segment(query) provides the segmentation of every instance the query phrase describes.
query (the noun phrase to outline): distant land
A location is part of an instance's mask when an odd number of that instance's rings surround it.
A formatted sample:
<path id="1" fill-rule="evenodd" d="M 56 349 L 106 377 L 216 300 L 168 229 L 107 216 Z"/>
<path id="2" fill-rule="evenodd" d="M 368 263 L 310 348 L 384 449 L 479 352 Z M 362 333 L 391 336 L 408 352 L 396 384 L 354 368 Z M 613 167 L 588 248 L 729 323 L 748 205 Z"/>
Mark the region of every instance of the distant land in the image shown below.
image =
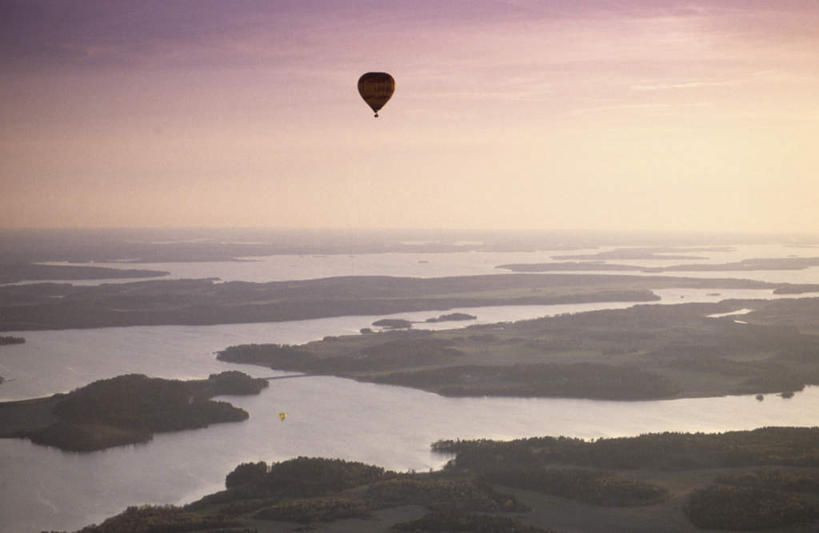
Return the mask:
<path id="1" fill-rule="evenodd" d="M 612 263 L 594 262 L 559 262 L 520 264 L 506 264 L 495 267 L 516 272 L 586 271 L 638 271 L 650 273 L 689 271 L 711 272 L 728 271 L 792 270 L 801 270 L 819 265 L 819 256 L 809 258 L 754 258 L 735 262 L 715 264 L 684 264 L 650 267 Z M 815 290 L 819 290 L 819 285 L 814 285 Z"/>
<path id="2" fill-rule="evenodd" d="M 218 283 L 208 279 L 147 281 L 89 286 L 54 284 L 9 285 L 0 287 L 0 332 L 45 329 L 88 328 L 141 325 L 205 325 L 227 323 L 269 322 L 355 315 L 381 315 L 415 311 L 444 311 L 454 308 L 509 305 L 543 305 L 600 302 L 646 302 L 660 299 L 651 290 L 664 288 L 749 289 L 778 289 L 789 285 L 737 279 L 704 279 L 656 276 L 628 276 L 597 274 L 497 274 L 493 275 L 432 278 L 416 278 L 377 276 L 346 277 L 263 283 L 236 282 Z"/>
<path id="3" fill-rule="evenodd" d="M 242 463 L 226 476 L 225 489 L 184 506 L 134 506 L 96 526 L 87 526 L 80 533 L 104 533 L 116 531 L 270 532 L 418 532 L 547 533 L 552 531 L 633 532 L 724 530 L 772 530 L 795 533 L 815 530 L 819 523 L 819 428 L 767 428 L 718 434 L 665 433 L 590 441 L 561 437 L 538 437 L 504 442 L 488 440 L 440 441 L 432 445 L 434 451 L 455 455 L 441 471 L 400 473 L 361 463 L 334 459 L 300 457 L 277 463 Z"/>
<path id="4" fill-rule="evenodd" d="M 168 272 L 163 271 L 136 269 L 124 269 L 88 266 L 29 264 L 0 264 L 0 284 L 27 281 L 50 280 L 87 280 L 110 279 L 146 278 L 168 276 Z"/>
<path id="5" fill-rule="evenodd" d="M 612 241 L 631 242 L 629 236 L 586 233 L 443 230 L 293 230 L 211 228 L 197 229 L 36 229 L 18 230 L 0 229 L 0 247 L 4 252 L 4 263 L 31 263 L 48 261 L 87 262 L 139 262 L 143 263 L 233 261 L 260 256 L 283 255 L 402 253 L 439 253 L 473 251 L 529 251 L 546 249 L 567 251 L 598 246 Z"/>
<path id="6" fill-rule="evenodd" d="M 211 228 L 194 229 L 174 228 L 122 228 L 118 229 L 0 229 L 0 245 L 4 263 L 28 263 L 64 261 L 74 263 L 125 261 L 148 263 L 204 261 L 231 261 L 257 256 L 288 254 L 436 253 L 474 251 L 486 252 L 557 251 L 587 250 L 605 246 L 627 246 L 655 253 L 680 254 L 726 250 L 730 244 L 781 242 L 784 238 L 767 235 L 732 235 L 674 234 L 630 232 L 474 230 L 379 230 Z M 786 239 L 795 246 L 809 246 L 818 242 L 817 236 L 805 236 Z"/>
<path id="7" fill-rule="evenodd" d="M 606 310 L 441 331 L 393 331 L 364 335 L 351 335 L 299 345 L 255 344 L 230 347 L 218 353 L 219 360 L 314 374 L 329 374 L 363 381 L 408 386 L 448 396 L 564 397 L 615 400 L 636 400 L 766 393 L 792 393 L 819 381 L 819 298 L 774 300 L 728 300 L 718 303 L 700 303 L 669 305 L 642 305 L 620 310 Z M 738 324 L 732 316 L 711 319 L 706 315 L 730 312 L 740 309 L 753 309 Z"/>
<path id="8" fill-rule="evenodd" d="M 734 250 L 730 247 L 688 247 L 681 246 L 677 247 L 623 247 L 610 250 L 587 254 L 579 254 L 557 255 L 552 257 L 557 260 L 597 260 L 620 259 L 661 260 L 685 260 L 708 259 L 705 257 L 694 255 L 688 255 L 688 253 L 707 252 L 725 252 Z"/>
<path id="9" fill-rule="evenodd" d="M 137 374 L 125 375 L 95 382 L 66 394 L 58 394 L 44 398 L 0 403 L 0 438 L 28 438 L 34 443 L 56 447 L 63 450 L 88 452 L 115 446 L 150 441 L 154 433 L 199 428 L 215 423 L 246 420 L 248 413 L 227 403 L 209 400 L 214 396 L 229 394 L 258 394 L 269 383 L 263 379 L 255 379 L 235 370 L 211 375 L 208 379 L 186 381 L 151 378 Z"/>

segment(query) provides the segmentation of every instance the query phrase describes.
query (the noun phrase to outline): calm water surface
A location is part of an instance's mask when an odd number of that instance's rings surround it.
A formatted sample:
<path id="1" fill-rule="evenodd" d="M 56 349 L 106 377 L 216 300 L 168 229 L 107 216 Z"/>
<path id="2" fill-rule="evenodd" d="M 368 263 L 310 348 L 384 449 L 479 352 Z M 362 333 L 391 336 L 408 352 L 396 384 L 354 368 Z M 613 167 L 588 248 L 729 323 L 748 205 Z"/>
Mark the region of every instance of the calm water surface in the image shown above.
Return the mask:
<path id="1" fill-rule="evenodd" d="M 592 249 L 539 251 L 533 252 L 462 252 L 440 253 L 393 253 L 314 255 L 280 255 L 248 258 L 244 261 L 169 263 L 85 263 L 90 266 L 168 271 L 170 275 L 161 279 L 219 278 L 225 281 L 239 281 L 262 282 L 320 278 L 334 276 L 371 275 L 406 276 L 427 278 L 434 277 L 510 273 L 496 267 L 503 264 L 555 262 L 555 256 L 584 255 L 610 251 L 615 247 L 602 247 Z M 755 258 L 819 257 L 819 248 L 789 246 L 785 244 L 766 244 L 762 245 L 739 245 L 723 251 L 716 249 L 700 252 L 678 251 L 672 255 L 695 257 L 692 259 L 611 259 L 603 262 L 644 267 L 668 266 L 682 264 L 720 264 Z M 819 266 L 800 270 L 698 272 L 679 271 L 656 274 L 633 271 L 596 271 L 590 268 L 589 273 L 680 276 L 706 278 L 740 278 L 771 282 L 819 283 Z M 136 280 L 102 280 L 70 281 L 75 284 L 88 285 L 131 282 Z M 53 262 L 49 264 L 69 264 Z"/>
<path id="2" fill-rule="evenodd" d="M 206 429 L 159 435 L 149 444 L 114 448 L 90 454 L 73 454 L 34 445 L 24 440 L 0 439 L 2 491 L 0 509 L 4 531 L 15 532 L 55 528 L 76 528 L 105 518 L 137 503 L 182 503 L 222 488 L 225 475 L 241 461 L 280 460 L 300 455 L 336 457 L 373 463 L 397 470 L 438 468 L 447 458 L 430 452 L 429 444 L 440 438 L 509 438 L 539 435 L 568 435 L 587 437 L 633 435 L 653 431 L 718 431 L 753 428 L 768 425 L 816 425 L 819 420 L 819 389 L 812 387 L 787 400 L 769 394 L 762 403 L 749 396 L 646 402 L 611 402 L 557 399 L 475 398 L 447 398 L 407 388 L 361 383 L 329 376 L 276 380 L 259 396 L 226 398 L 252 414 L 247 422 L 216 425 Z M 280 423 L 277 412 L 287 411 L 288 419 Z"/>

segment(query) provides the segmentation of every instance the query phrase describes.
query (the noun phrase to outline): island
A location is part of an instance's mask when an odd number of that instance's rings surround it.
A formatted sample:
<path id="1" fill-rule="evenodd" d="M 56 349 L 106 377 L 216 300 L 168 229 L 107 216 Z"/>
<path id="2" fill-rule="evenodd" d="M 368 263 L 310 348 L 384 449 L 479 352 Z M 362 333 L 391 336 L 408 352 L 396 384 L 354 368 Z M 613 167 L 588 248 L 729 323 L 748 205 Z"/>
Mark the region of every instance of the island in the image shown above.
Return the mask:
<path id="1" fill-rule="evenodd" d="M 404 319 L 380 319 L 373 322 L 372 325 L 386 329 L 407 329 L 412 327 L 412 321 Z"/>
<path id="2" fill-rule="evenodd" d="M 805 385 L 819 383 L 819 299 L 815 298 L 771 300 L 728 300 L 718 303 L 699 303 L 668 305 L 638 305 L 627 309 L 598 311 L 439 331 L 407 330 L 335 337 L 332 342 L 316 341 L 302 345 L 256 344 L 229 347 L 219 352 L 217 359 L 315 375 L 328 374 L 362 381 L 407 386 L 449 396 L 563 397 L 614 400 L 639 400 L 802 391 Z M 742 309 L 752 309 L 739 324 L 730 313 Z"/>
<path id="3" fill-rule="evenodd" d="M 491 275 L 432 278 L 415 278 L 380 276 L 360 276 L 263 283 L 237 282 L 220 283 L 212 279 L 146 281 L 88 286 L 52 283 L 28 285 L 0 286 L 0 331 L 109 327 L 143 325 L 206 325 L 232 323 L 270 322 L 356 315 L 384 315 L 420 311 L 446 311 L 455 308 L 507 305 L 545 305 L 602 302 L 650 302 L 660 299 L 652 290 L 669 288 L 729 289 L 733 288 L 773 290 L 786 285 L 739 279 L 710 279 L 592 274 L 495 274 Z"/>
<path id="4" fill-rule="evenodd" d="M 37 444 L 52 446 L 68 451 L 89 452 L 115 446 L 151 441 L 154 433 L 206 427 L 214 423 L 241 421 L 249 418 L 247 412 L 226 402 L 210 400 L 215 396 L 229 394 L 237 395 L 256 394 L 269 385 L 266 380 L 253 378 L 236 370 L 210 375 L 207 379 L 183 381 L 152 378 L 139 374 L 129 374 L 95 382 L 66 394 L 56 394 L 50 397 L 0 403 L 0 438 L 27 438 Z"/>
<path id="5" fill-rule="evenodd" d="M 783 427 L 710 434 L 663 433 L 589 441 L 563 437 L 540 437 L 508 441 L 476 440 L 435 442 L 431 449 L 452 457 L 443 469 L 424 473 L 389 471 L 374 465 L 336 459 L 299 457 L 271 464 L 260 461 L 240 464 L 226 476 L 225 489 L 183 506 L 136 506 L 99 524 L 83 528 L 79 533 L 104 533 L 114 531 L 224 531 L 248 533 L 306 531 L 544 533 L 551 531 L 632 532 L 678 531 L 774 529 L 787 532 L 813 531 L 819 524 L 819 428 L 789 428 Z"/>
<path id="6" fill-rule="evenodd" d="M 455 313 L 444 314 L 437 317 L 429 318 L 424 321 L 430 323 L 436 323 L 450 321 L 463 321 L 476 320 L 477 316 L 466 313 L 455 312 Z"/>

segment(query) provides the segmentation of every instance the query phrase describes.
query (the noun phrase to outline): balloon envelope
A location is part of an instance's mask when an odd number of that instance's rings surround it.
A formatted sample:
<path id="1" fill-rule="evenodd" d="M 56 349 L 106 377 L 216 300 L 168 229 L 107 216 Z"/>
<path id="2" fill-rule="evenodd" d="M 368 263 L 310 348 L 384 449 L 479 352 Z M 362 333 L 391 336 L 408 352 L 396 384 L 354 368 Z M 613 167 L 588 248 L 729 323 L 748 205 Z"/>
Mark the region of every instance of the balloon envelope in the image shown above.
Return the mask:
<path id="1" fill-rule="evenodd" d="M 373 109 L 377 118 L 378 112 L 387 102 L 393 94 L 395 87 L 395 82 L 390 74 L 382 72 L 369 72 L 361 76 L 358 81 L 358 89 L 360 94 L 366 103 Z"/>

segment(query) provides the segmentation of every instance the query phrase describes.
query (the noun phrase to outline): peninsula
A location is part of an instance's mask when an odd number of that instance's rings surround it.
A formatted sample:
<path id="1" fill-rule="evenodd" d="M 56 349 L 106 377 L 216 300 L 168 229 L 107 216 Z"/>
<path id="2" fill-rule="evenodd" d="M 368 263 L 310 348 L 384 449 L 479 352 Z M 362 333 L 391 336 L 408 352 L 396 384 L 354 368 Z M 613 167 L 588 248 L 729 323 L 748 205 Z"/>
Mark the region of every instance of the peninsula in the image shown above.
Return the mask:
<path id="1" fill-rule="evenodd" d="M 808 384 L 819 384 L 819 310 L 819 298 L 773 300 L 731 300 L 708 304 L 640 305 L 627 309 L 598 311 L 441 331 L 405 330 L 338 337 L 297 346 L 270 344 L 232 346 L 218 353 L 219 360 L 314 374 L 329 374 L 364 381 L 408 386 L 448 396 L 566 397 L 617 400 L 632 400 L 789 392 L 798 391 Z M 752 309 L 737 322 L 733 316 L 709 317 L 742 309 Z"/>

